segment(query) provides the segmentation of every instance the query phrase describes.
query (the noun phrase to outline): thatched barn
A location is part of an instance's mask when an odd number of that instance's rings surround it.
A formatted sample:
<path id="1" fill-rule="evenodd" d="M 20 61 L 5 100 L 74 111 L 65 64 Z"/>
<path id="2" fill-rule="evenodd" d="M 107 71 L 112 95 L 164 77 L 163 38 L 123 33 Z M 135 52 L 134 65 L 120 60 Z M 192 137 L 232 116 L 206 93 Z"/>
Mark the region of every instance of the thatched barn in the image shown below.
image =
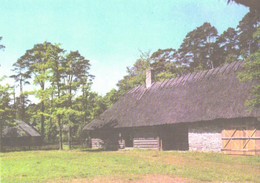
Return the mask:
<path id="1" fill-rule="evenodd" d="M 88 132 L 92 139 L 92 147 L 100 147 L 104 145 L 115 148 L 152 148 L 162 150 L 190 150 L 222 152 L 236 154 L 260 154 L 260 108 L 249 108 L 245 105 L 245 101 L 250 98 L 250 92 L 251 86 L 257 82 L 240 82 L 237 76 L 237 72 L 242 68 L 243 62 L 238 61 L 216 68 L 189 74 L 179 77 L 170 79 L 160 82 L 152 82 L 152 76 L 151 71 L 147 71 L 146 76 L 146 84 L 132 89 L 116 102 L 112 107 L 101 114 L 99 118 L 94 120 L 85 126 L 82 132 Z"/>
<path id="2" fill-rule="evenodd" d="M 41 137 L 41 136 L 37 130 L 23 121 L 16 120 L 14 121 L 15 125 L 12 127 L 5 127 L 3 131 L 3 146 L 15 147 L 16 146 L 36 146 L 41 145 L 42 140 Z"/>

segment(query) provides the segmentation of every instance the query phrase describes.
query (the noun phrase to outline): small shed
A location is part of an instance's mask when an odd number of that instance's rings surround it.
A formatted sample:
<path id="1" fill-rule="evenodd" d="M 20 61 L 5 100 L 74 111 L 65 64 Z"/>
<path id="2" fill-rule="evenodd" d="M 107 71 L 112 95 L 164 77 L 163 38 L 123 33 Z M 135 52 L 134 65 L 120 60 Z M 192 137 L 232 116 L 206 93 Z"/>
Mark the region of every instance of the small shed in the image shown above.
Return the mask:
<path id="1" fill-rule="evenodd" d="M 5 127 L 3 131 L 3 146 L 15 147 L 16 146 L 36 146 L 41 145 L 42 141 L 41 135 L 40 134 L 35 128 L 23 121 L 17 120 L 15 120 L 15 126 L 11 127 Z"/>

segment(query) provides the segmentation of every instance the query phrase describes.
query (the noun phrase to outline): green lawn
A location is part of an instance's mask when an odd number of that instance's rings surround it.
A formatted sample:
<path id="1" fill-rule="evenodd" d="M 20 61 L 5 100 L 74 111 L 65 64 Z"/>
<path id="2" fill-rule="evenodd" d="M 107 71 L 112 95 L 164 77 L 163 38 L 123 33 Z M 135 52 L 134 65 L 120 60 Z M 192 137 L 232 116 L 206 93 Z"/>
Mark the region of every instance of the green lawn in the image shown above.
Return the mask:
<path id="1" fill-rule="evenodd" d="M 214 153 L 178 152 L 173 151 L 163 152 L 148 150 L 136 150 L 108 152 L 90 152 L 81 150 L 65 151 L 51 150 L 49 151 L 30 151 L 18 152 L 0 153 L 1 163 L 1 183 L 8 182 L 12 183 L 19 182 L 68 182 L 78 180 L 90 181 L 93 180 L 115 180 L 112 182 L 134 182 L 142 179 L 146 174 L 165 176 L 173 178 L 181 178 L 188 182 L 225 182 L 229 181 L 238 182 L 260 182 L 260 156 L 233 156 Z"/>

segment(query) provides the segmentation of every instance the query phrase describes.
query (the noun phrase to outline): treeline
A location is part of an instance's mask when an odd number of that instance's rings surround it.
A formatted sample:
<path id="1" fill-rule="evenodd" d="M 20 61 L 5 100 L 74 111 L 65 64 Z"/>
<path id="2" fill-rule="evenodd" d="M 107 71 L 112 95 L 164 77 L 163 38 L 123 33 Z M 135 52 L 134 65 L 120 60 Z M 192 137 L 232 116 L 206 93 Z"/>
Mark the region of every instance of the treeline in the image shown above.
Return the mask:
<path id="1" fill-rule="evenodd" d="M 101 97 L 96 93 L 91 91 L 91 86 L 94 76 L 89 73 L 90 66 L 90 62 L 86 59 L 77 51 L 66 51 L 61 48 L 59 44 L 53 44 L 49 42 L 45 42 L 42 44 L 36 44 L 33 48 L 29 50 L 14 63 L 13 68 L 14 75 L 9 76 L 17 82 L 15 86 L 6 85 L 3 89 L 7 95 L 1 97 L 1 102 L 5 108 L 5 121 L 13 119 L 19 119 L 27 122 L 39 129 L 43 138 L 47 142 L 55 142 L 59 138 L 59 148 L 62 149 L 63 139 L 62 132 L 66 131 L 69 147 L 71 147 L 72 136 L 78 139 L 82 127 L 88 122 L 99 115 L 104 110 L 101 101 Z M 38 103 L 33 103 L 30 99 L 30 94 L 37 98 Z M 25 84 L 30 86 L 30 91 L 25 91 Z M 19 87 L 19 97 L 15 92 L 15 87 Z"/>
<path id="2" fill-rule="evenodd" d="M 159 49 L 153 53 L 147 52 L 141 54 L 139 59 L 137 59 L 133 66 L 127 68 L 127 75 L 117 83 L 118 89 L 112 89 L 104 98 L 104 99 L 108 105 L 112 105 L 116 101 L 130 89 L 144 83 L 145 81 L 145 70 L 149 68 L 153 69 L 156 81 L 163 80 L 169 78 L 177 77 L 190 72 L 214 68 L 227 63 L 240 60 L 246 60 L 251 55 L 259 53 L 260 43 L 259 44 L 260 36 L 260 31 L 259 27 L 260 19 L 260 15 L 259 11 L 249 11 L 242 19 L 236 29 L 230 27 L 219 36 L 217 29 L 209 23 L 207 22 L 188 33 L 178 49 L 168 48 L 170 49 Z M 259 72 L 260 68 L 255 65 L 255 70 Z"/>

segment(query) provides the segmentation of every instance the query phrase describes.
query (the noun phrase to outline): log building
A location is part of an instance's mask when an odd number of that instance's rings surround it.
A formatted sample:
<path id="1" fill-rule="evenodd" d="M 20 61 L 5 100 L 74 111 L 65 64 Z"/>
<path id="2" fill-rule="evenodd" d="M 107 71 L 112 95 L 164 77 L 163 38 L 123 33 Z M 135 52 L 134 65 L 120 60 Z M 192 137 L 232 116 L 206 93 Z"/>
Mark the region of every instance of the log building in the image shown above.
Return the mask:
<path id="1" fill-rule="evenodd" d="M 92 147 L 104 147 L 117 149 L 122 148 L 149 148 L 161 150 L 189 150 L 223 152 L 229 154 L 260 154 L 260 107 L 250 108 L 245 105 L 245 101 L 250 99 L 250 88 L 258 81 L 250 82 L 240 82 L 237 76 L 237 72 L 241 70 L 243 62 L 238 61 L 216 68 L 189 74 L 179 77 L 165 80 L 161 82 L 152 82 L 153 79 L 151 71 L 147 71 L 146 80 L 146 84 L 137 87 L 130 90 L 122 97 L 110 108 L 84 127 L 83 132 L 88 132 L 92 139 Z"/>
<path id="2" fill-rule="evenodd" d="M 38 131 L 34 128 L 26 123 L 22 121 L 16 120 L 14 120 L 16 125 L 12 127 L 5 127 L 3 131 L 3 146 L 15 147 L 16 146 L 37 146 L 41 145 L 42 141 L 42 138 Z"/>

